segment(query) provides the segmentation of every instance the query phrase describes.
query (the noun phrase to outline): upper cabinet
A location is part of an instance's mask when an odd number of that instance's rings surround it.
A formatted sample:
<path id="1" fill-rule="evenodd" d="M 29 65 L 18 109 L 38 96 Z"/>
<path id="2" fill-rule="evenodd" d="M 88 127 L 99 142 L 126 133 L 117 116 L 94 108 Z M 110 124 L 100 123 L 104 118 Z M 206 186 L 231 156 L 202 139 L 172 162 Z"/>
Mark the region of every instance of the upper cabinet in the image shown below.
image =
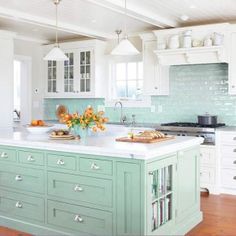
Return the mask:
<path id="1" fill-rule="evenodd" d="M 155 51 L 157 47 L 157 43 L 156 39 L 152 33 L 147 33 L 139 35 L 141 37 L 143 44 L 143 62 L 144 84 L 144 88 L 143 90 L 145 95 L 168 95 L 169 93 L 169 66 L 164 66 L 158 65 L 157 57 L 154 51 Z"/>
<path id="2" fill-rule="evenodd" d="M 107 78 L 106 74 L 105 47 L 105 43 L 101 41 L 97 40 L 85 40 L 87 41 L 82 41 L 67 43 L 63 43 L 60 45 L 62 49 L 68 57 L 69 61 L 62 62 L 58 62 L 52 61 L 45 62 L 45 88 L 45 97 L 50 98 L 88 98 L 105 97 L 107 89 L 106 88 L 106 83 L 104 83 Z M 50 50 L 51 46 L 45 46 L 44 51 L 45 54 Z"/>
<path id="3" fill-rule="evenodd" d="M 228 31 L 230 24 L 226 23 L 222 24 L 219 24 L 196 26 L 163 30 L 154 31 L 157 41 L 157 48 L 155 51 L 157 58 L 158 64 L 165 66 L 166 65 L 176 65 L 195 64 L 218 63 L 228 62 L 228 51 L 229 35 Z"/>

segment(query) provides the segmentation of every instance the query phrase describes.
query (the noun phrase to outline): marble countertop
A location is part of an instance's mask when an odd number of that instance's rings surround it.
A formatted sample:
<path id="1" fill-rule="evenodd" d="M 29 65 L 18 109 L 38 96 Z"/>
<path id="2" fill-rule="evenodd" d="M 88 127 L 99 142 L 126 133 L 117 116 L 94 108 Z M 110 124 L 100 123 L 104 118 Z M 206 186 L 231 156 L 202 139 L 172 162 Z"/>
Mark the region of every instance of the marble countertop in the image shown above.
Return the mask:
<path id="1" fill-rule="evenodd" d="M 195 145 L 199 145 L 203 142 L 203 138 L 189 137 L 175 137 L 174 139 L 152 144 L 129 143 L 119 142 L 115 141 L 116 138 L 121 137 L 127 136 L 129 129 L 126 127 L 107 125 L 107 131 L 90 136 L 85 139 L 77 140 L 52 140 L 49 138 L 49 134 L 39 135 L 29 133 L 23 128 L 20 130 L 13 132 L 0 132 L 0 145 L 4 145 L 15 146 L 38 149 L 72 152 L 83 154 L 100 155 L 116 157 L 131 158 L 146 160 L 159 156 L 164 155 L 184 149 Z M 136 128 L 137 132 L 142 130 L 146 128 Z"/>

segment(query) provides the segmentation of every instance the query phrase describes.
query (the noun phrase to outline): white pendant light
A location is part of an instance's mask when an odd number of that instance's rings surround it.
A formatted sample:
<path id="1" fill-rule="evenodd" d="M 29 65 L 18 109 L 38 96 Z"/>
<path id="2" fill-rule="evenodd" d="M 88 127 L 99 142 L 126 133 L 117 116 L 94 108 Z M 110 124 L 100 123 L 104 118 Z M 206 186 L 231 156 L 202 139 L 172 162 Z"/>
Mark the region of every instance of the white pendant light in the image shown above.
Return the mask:
<path id="1" fill-rule="evenodd" d="M 68 61 L 69 59 L 60 48 L 59 46 L 58 39 L 58 6 L 61 0 L 53 0 L 54 3 L 56 7 L 56 40 L 54 48 L 50 50 L 50 51 L 43 59 L 47 61 Z"/>
<path id="2" fill-rule="evenodd" d="M 118 35 L 118 45 L 112 50 L 111 55 L 119 55 L 121 56 L 136 55 L 140 53 L 133 44 L 129 41 L 127 31 L 127 5 L 126 0 L 125 1 L 125 14 L 124 12 L 125 20 L 125 37 L 120 42 L 119 39 L 119 33 L 120 35 L 121 31 L 116 31 L 116 32 Z"/>

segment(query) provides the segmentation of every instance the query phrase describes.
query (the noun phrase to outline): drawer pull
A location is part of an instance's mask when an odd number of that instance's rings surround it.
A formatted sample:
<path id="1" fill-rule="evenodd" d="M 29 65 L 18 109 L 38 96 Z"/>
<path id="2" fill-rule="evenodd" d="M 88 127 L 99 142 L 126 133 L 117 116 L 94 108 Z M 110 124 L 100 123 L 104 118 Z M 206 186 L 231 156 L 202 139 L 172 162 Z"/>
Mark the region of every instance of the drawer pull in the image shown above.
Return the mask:
<path id="1" fill-rule="evenodd" d="M 1 153 L 1 158 L 8 158 L 8 154 L 4 152 Z"/>
<path id="2" fill-rule="evenodd" d="M 232 163 L 235 164 L 236 164 L 236 160 Z"/>
<path id="3" fill-rule="evenodd" d="M 236 176 L 234 176 L 233 179 L 236 180 Z"/>
<path id="4" fill-rule="evenodd" d="M 18 181 L 22 181 L 23 179 L 20 175 L 16 175 L 15 180 Z"/>
<path id="5" fill-rule="evenodd" d="M 96 163 L 92 163 L 91 165 L 91 169 L 94 170 L 99 170 L 100 168 Z"/>
<path id="6" fill-rule="evenodd" d="M 32 162 L 34 162 L 36 160 L 32 157 L 34 156 L 29 155 L 27 159 L 27 161 Z"/>
<path id="7" fill-rule="evenodd" d="M 74 187 L 74 191 L 77 192 L 83 192 L 84 191 L 83 188 L 77 185 Z"/>
<path id="8" fill-rule="evenodd" d="M 59 159 L 57 162 L 57 165 L 65 165 L 65 162 L 63 160 Z"/>
<path id="9" fill-rule="evenodd" d="M 22 208 L 23 206 L 23 204 L 22 203 L 18 201 L 18 203 L 17 201 L 15 207 L 18 208 Z"/>
<path id="10" fill-rule="evenodd" d="M 150 175 L 153 176 L 155 174 L 151 171 L 147 173 Z"/>
<path id="11" fill-rule="evenodd" d="M 233 140 L 236 140 L 236 137 L 234 137 Z"/>
<path id="12" fill-rule="evenodd" d="M 82 217 L 80 215 L 76 215 L 74 219 L 75 223 L 76 222 L 82 223 L 84 221 Z"/>

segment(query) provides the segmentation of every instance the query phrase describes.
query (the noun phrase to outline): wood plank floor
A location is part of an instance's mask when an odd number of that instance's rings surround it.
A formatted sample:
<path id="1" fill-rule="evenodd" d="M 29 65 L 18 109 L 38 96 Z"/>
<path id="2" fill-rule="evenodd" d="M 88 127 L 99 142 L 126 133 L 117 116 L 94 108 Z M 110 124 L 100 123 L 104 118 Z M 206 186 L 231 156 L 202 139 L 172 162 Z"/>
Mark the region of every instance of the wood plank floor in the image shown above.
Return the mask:
<path id="1" fill-rule="evenodd" d="M 190 232 L 185 236 L 236 236 L 236 196 L 226 195 L 222 195 L 218 196 L 214 195 L 208 196 L 201 196 L 201 207 L 203 212 L 204 218 L 203 222 L 198 225 Z M 12 230 L 6 228 L 0 227 L 0 236 L 30 236 L 30 235 Z"/>

